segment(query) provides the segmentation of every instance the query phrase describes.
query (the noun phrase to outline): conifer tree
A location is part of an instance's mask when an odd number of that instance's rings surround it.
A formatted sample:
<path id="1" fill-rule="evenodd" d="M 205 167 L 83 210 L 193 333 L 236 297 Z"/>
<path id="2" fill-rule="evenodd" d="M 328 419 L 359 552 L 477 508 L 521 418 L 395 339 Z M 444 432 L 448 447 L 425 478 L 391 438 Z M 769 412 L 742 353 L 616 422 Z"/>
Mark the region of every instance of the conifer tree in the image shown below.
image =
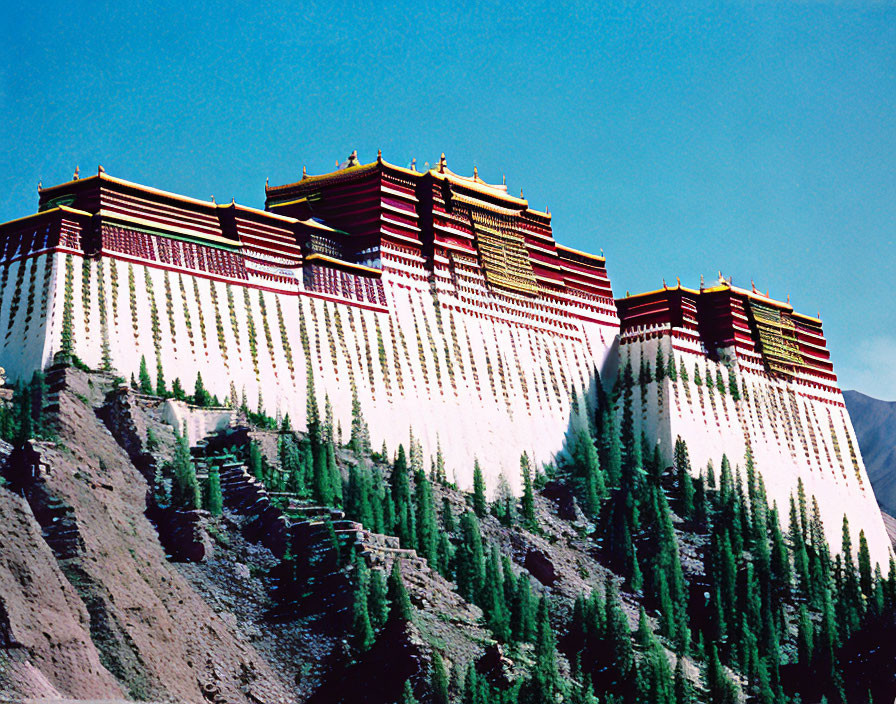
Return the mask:
<path id="1" fill-rule="evenodd" d="M 606 633 L 606 638 L 611 654 L 611 659 L 608 665 L 613 672 L 615 681 L 621 683 L 628 677 L 634 662 L 634 658 L 627 618 L 622 608 L 617 588 L 612 578 L 608 576 L 605 583 Z"/>
<path id="2" fill-rule="evenodd" d="M 871 559 L 868 544 L 863 530 L 860 530 L 859 539 L 858 564 L 859 580 L 862 593 L 865 597 L 870 599 L 872 597 L 875 583 L 872 576 Z"/>
<path id="3" fill-rule="evenodd" d="M 724 377 L 723 377 L 721 369 L 716 369 L 716 376 L 715 385 L 721 396 L 725 396 L 727 390 L 727 386 Z"/>
<path id="4" fill-rule="evenodd" d="M 165 398 L 168 394 L 161 360 L 157 360 L 157 373 L 155 389 L 155 395 Z"/>
<path id="5" fill-rule="evenodd" d="M 343 492 L 342 481 L 342 477 L 336 462 L 336 447 L 335 440 L 331 439 L 325 444 L 326 468 L 329 480 L 329 486 L 331 494 L 331 504 L 338 506 L 342 504 L 342 496 Z"/>
<path id="6" fill-rule="evenodd" d="M 363 415 L 361 406 L 356 389 L 352 387 L 352 406 L 351 425 L 350 446 L 353 452 L 359 456 L 366 456 L 370 454 L 370 439 L 368 427 Z"/>
<path id="7" fill-rule="evenodd" d="M 380 570 L 376 569 L 370 571 L 370 585 L 368 599 L 368 611 L 371 624 L 374 629 L 378 631 L 384 626 L 389 612 L 389 603 L 386 583 Z"/>
<path id="8" fill-rule="evenodd" d="M 523 453 L 520 460 L 521 471 L 523 483 L 523 493 L 521 501 L 521 511 L 523 520 L 526 525 L 531 528 L 535 525 L 536 521 L 534 501 L 534 494 L 531 470 L 527 454 Z"/>
<path id="9" fill-rule="evenodd" d="M 656 356 L 654 364 L 655 370 L 655 377 L 657 382 L 662 382 L 666 374 L 666 368 L 664 356 L 662 349 L 662 345 L 658 343 L 657 346 Z"/>
<path id="10" fill-rule="evenodd" d="M 473 485 L 473 508 L 477 517 L 482 518 L 487 514 L 487 503 L 485 493 L 485 484 L 481 468 L 477 458 L 474 462 Z"/>
<path id="11" fill-rule="evenodd" d="M 438 651 L 434 649 L 433 653 L 431 679 L 430 677 L 430 685 L 432 704 L 449 704 L 449 697 L 448 680 L 447 675 L 442 658 Z"/>
<path id="12" fill-rule="evenodd" d="M 202 407 L 208 407 L 211 403 L 211 399 L 207 390 L 205 389 L 200 372 L 197 372 L 197 375 L 194 387 L 193 401 L 194 405 Z"/>
<path id="13" fill-rule="evenodd" d="M 369 577 L 366 568 L 358 572 L 353 605 L 353 629 L 355 644 L 360 652 L 365 652 L 374 644 L 374 633 L 369 615 L 368 602 Z"/>
<path id="14" fill-rule="evenodd" d="M 675 704 L 694 704 L 695 700 L 693 688 L 684 670 L 684 658 L 679 656 L 675 667 L 673 683 L 674 697 Z"/>
<path id="15" fill-rule="evenodd" d="M 206 509 L 214 516 L 220 516 L 223 511 L 223 500 L 220 481 L 220 475 L 216 467 L 210 470 L 208 477 L 208 493 L 206 501 Z"/>
<path id="16" fill-rule="evenodd" d="M 438 528 L 430 483 L 422 472 L 416 478 L 415 488 L 416 516 L 416 526 L 417 532 L 416 549 L 428 562 L 432 568 L 436 568 L 436 562 L 438 542 Z"/>
<path id="17" fill-rule="evenodd" d="M 153 393 L 153 385 L 152 380 L 149 374 L 145 356 L 141 356 L 139 371 L 139 381 L 141 394 L 152 395 Z"/>
<path id="18" fill-rule="evenodd" d="M 675 444 L 673 465 L 676 473 L 681 505 L 681 513 L 682 517 L 687 519 L 692 517 L 694 513 L 694 490 L 692 478 L 690 477 L 691 467 L 687 447 L 685 441 L 678 435 Z"/>
<path id="19" fill-rule="evenodd" d="M 182 401 L 186 400 L 186 394 L 181 384 L 179 377 L 175 377 L 174 381 L 172 383 L 172 396 L 175 400 Z"/>
<path id="20" fill-rule="evenodd" d="M 251 475 L 261 482 L 264 480 L 263 460 L 259 445 L 254 441 L 252 441 L 249 446 L 248 461 L 248 470 Z"/>
<path id="21" fill-rule="evenodd" d="M 467 511 L 460 517 L 461 541 L 455 553 L 455 568 L 458 591 L 462 597 L 471 602 L 478 603 L 484 580 L 483 552 L 481 535 L 478 520 L 473 512 Z"/>
<path id="22" fill-rule="evenodd" d="M 414 696 L 410 681 L 405 681 L 400 702 L 400 704 L 418 704 L 418 700 Z"/>
<path id="23" fill-rule="evenodd" d="M 486 563 L 484 592 L 482 600 L 482 605 L 487 617 L 488 626 L 494 635 L 500 640 L 506 642 L 510 640 L 511 633 L 510 624 L 510 613 L 507 607 L 504 590 L 503 577 L 497 547 L 493 545 Z"/>
<path id="24" fill-rule="evenodd" d="M 191 459 L 189 446 L 185 437 L 178 436 L 176 442 L 172 465 L 174 478 L 172 494 L 172 501 L 179 508 L 186 510 L 197 509 L 201 507 L 200 489 Z"/>
<path id="25" fill-rule="evenodd" d="M 400 562 L 397 558 L 393 563 L 392 570 L 389 577 L 387 586 L 388 592 L 388 597 L 390 606 L 389 617 L 397 619 L 401 621 L 410 621 L 412 617 L 412 608 L 409 597 L 404 585 L 401 574 Z"/>

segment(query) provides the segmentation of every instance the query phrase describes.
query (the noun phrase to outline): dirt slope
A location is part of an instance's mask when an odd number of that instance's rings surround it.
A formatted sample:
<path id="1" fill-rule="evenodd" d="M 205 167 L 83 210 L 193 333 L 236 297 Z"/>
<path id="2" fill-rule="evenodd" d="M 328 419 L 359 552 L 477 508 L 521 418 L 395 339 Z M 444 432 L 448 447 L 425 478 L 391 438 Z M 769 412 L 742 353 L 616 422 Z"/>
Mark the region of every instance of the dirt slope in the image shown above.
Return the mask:
<path id="1" fill-rule="evenodd" d="M 62 616 L 45 638 L 55 644 L 70 642 L 73 654 L 65 660 L 54 652 L 40 661 L 40 649 L 27 650 L 39 669 L 48 657 L 53 662 L 45 667 L 47 677 L 64 697 L 121 696 L 109 672 L 121 683 L 126 698 L 196 702 L 206 701 L 200 687 L 217 688 L 228 702 L 293 701 L 289 686 L 242 637 L 203 601 L 165 557 L 152 524 L 143 516 L 147 483 L 88 405 L 67 390 L 59 395 L 59 444 L 37 444 L 42 463 L 43 483 L 32 493 L 69 506 L 77 533 L 71 558 L 57 550 L 57 562 L 67 582 L 54 569 L 33 518 L 29 521 L 23 504 L 16 534 L 12 534 L 8 520 L 1 525 L 0 565 L 9 565 L 19 551 L 20 535 L 29 535 L 28 558 L 40 561 L 47 577 L 39 576 L 42 594 L 24 593 L 10 599 L 15 613 L 22 613 L 20 632 L 41 634 L 49 605 L 56 604 Z M 80 682 L 98 650 L 98 659 L 108 672 L 94 663 L 92 680 Z M 89 614 L 89 629 L 96 651 L 85 638 L 85 614 Z M 49 692 L 34 690 L 32 696 L 52 696 Z M 6 496 L 4 506 L 16 505 Z M 43 508 L 33 505 L 31 509 L 40 514 Z M 0 692 L 5 678 L 0 671 Z"/>

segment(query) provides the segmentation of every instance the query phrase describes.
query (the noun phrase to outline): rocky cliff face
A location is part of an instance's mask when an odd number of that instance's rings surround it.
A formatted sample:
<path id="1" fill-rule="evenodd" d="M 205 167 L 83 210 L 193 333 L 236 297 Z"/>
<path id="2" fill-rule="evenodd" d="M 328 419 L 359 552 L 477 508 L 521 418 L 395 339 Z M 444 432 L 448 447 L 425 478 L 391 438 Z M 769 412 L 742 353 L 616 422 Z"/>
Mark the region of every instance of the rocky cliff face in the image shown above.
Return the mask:
<path id="1" fill-rule="evenodd" d="M 147 482 L 96 415 L 92 406 L 65 389 L 59 393 L 58 443 L 34 443 L 30 455 L 11 456 L 6 474 L 17 479 L 0 493 L 0 628 L 5 646 L 0 649 L 0 695 L 12 698 L 47 696 L 204 701 L 203 689 L 219 692 L 228 701 L 293 701 L 289 687 L 231 624 L 209 607 L 166 557 L 154 527 L 145 516 Z M 60 522 L 59 510 L 62 506 L 70 533 L 54 542 L 54 526 Z"/>

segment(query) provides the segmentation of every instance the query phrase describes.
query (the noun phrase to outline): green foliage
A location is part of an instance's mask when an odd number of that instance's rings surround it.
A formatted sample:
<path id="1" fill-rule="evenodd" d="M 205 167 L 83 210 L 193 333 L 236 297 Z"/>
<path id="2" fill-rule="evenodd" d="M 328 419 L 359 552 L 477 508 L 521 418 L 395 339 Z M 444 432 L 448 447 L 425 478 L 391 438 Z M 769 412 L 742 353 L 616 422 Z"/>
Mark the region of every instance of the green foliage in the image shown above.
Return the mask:
<path id="1" fill-rule="evenodd" d="M 220 475 L 217 469 L 213 469 L 209 471 L 208 482 L 208 490 L 206 496 L 206 504 L 205 508 L 214 516 L 220 516 L 223 511 L 223 500 L 220 481 Z"/>
<path id="2" fill-rule="evenodd" d="M 389 617 L 403 621 L 410 621 L 413 615 L 413 611 L 408 594 L 404 585 L 401 573 L 400 561 L 397 558 L 393 563 L 392 569 L 388 581 L 387 588 L 388 598 L 390 606 Z"/>
<path id="3" fill-rule="evenodd" d="M 153 394 L 154 390 L 152 380 L 149 374 L 145 356 L 141 355 L 138 377 L 141 393 L 149 395 Z"/>
<path id="4" fill-rule="evenodd" d="M 205 388 L 203 382 L 200 372 L 197 372 L 197 376 L 194 385 L 194 392 L 192 398 L 192 403 L 197 406 L 203 407 L 207 407 L 211 405 L 211 396 Z"/>
<path id="5" fill-rule="evenodd" d="M 198 509 L 202 505 L 199 485 L 191 458 L 189 446 L 185 437 L 177 436 L 174 455 L 171 464 L 173 477 L 172 496 L 172 502 L 176 507 L 187 510 Z"/>
<path id="6" fill-rule="evenodd" d="M 478 460 L 474 460 L 473 487 L 473 508 L 477 517 L 481 518 L 487 515 L 487 504 L 485 492 L 485 483 L 482 471 L 480 466 Z"/>
<path id="7" fill-rule="evenodd" d="M 536 521 L 534 499 L 534 493 L 531 468 L 527 454 L 523 453 L 520 460 L 521 471 L 522 477 L 523 491 L 521 502 L 521 513 L 524 523 L 531 528 L 536 525 Z"/>

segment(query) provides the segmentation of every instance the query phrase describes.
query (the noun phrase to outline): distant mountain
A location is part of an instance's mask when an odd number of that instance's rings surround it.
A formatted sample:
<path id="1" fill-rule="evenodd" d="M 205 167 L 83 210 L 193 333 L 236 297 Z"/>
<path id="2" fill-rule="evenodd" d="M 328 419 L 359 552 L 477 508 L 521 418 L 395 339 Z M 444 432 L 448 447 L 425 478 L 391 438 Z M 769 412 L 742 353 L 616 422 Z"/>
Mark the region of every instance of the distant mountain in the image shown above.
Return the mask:
<path id="1" fill-rule="evenodd" d="M 896 514 L 896 403 L 879 400 L 856 391 L 844 391 L 843 395 L 855 430 L 867 471 L 879 504 L 890 514 Z"/>

